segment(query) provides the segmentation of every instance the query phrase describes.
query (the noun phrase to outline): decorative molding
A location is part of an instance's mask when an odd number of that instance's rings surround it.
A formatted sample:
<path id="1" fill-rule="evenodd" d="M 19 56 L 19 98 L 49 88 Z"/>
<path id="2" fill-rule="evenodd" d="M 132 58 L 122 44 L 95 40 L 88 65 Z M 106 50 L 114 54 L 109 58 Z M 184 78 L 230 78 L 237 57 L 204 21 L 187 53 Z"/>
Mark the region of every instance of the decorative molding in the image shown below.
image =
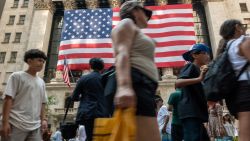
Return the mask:
<path id="1" fill-rule="evenodd" d="M 187 4 L 191 4 L 192 2 L 192 0 L 181 0 L 181 3 Z"/>
<path id="2" fill-rule="evenodd" d="M 224 0 L 201 0 L 202 3 L 215 2 L 224 2 Z"/>
<path id="3" fill-rule="evenodd" d="M 156 0 L 157 5 L 161 6 L 162 5 L 166 5 L 167 4 L 167 0 Z"/>
<path id="4" fill-rule="evenodd" d="M 63 3 L 65 10 L 77 9 L 77 2 L 74 0 L 64 0 Z"/>
<path id="5" fill-rule="evenodd" d="M 225 0 L 205 0 L 203 1 L 212 2 L 220 2 Z"/>
<path id="6" fill-rule="evenodd" d="M 111 4 L 112 8 L 119 7 L 120 7 L 121 3 L 120 0 L 109 0 L 110 4 Z"/>
<path id="7" fill-rule="evenodd" d="M 48 10 L 52 12 L 52 14 L 55 10 L 55 6 L 52 1 L 53 0 L 34 0 L 34 6 L 35 10 Z"/>
<path id="8" fill-rule="evenodd" d="M 99 5 L 98 0 L 85 0 L 87 8 L 89 9 L 93 9 L 98 8 L 98 3 Z"/>

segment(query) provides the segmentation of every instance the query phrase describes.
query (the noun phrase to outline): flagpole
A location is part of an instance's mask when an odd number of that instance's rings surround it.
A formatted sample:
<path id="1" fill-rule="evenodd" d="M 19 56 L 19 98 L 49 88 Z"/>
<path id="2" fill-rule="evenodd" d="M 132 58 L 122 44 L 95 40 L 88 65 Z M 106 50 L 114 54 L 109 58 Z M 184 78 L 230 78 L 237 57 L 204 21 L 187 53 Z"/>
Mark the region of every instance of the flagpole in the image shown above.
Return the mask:
<path id="1" fill-rule="evenodd" d="M 76 82 L 72 73 L 71 69 L 69 68 L 66 55 L 64 55 L 65 61 L 66 59 L 66 64 L 70 73 L 70 74 L 72 78 L 72 82 L 75 83 L 76 83 Z M 70 85 L 69 87 L 71 88 Z"/>

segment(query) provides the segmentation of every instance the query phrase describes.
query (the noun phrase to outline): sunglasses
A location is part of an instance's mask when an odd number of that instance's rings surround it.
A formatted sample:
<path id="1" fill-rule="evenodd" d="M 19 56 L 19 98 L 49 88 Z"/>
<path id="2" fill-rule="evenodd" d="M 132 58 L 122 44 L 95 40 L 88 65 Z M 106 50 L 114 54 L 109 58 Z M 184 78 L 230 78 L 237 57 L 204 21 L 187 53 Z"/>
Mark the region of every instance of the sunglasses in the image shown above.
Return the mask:
<path id="1" fill-rule="evenodd" d="M 248 25 L 246 24 L 241 24 L 241 26 L 245 29 L 249 28 L 248 27 Z"/>

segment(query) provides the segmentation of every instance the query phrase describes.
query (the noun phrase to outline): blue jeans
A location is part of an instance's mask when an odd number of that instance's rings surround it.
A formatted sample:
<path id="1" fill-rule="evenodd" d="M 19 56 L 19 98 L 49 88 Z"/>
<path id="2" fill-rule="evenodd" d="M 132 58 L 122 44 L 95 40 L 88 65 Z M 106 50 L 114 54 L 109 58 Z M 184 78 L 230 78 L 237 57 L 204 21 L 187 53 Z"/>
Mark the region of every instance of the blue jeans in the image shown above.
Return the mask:
<path id="1" fill-rule="evenodd" d="M 171 135 L 167 133 L 168 134 L 163 134 L 161 135 L 162 141 L 173 141 L 171 139 Z"/>
<path id="2" fill-rule="evenodd" d="M 184 141 L 208 141 L 210 140 L 206 130 L 201 120 L 197 118 L 187 118 L 182 120 L 184 135 Z"/>

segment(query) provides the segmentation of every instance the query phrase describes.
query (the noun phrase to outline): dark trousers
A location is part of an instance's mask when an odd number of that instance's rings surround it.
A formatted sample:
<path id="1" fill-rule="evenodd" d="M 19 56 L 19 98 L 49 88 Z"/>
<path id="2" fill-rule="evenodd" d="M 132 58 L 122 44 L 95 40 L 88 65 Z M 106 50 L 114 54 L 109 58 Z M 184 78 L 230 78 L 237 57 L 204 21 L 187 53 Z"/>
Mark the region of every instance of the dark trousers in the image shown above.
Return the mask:
<path id="1" fill-rule="evenodd" d="M 83 121 L 83 125 L 85 126 L 85 129 L 87 137 L 86 141 L 92 141 L 93 132 L 94 124 L 94 119 L 87 119 Z"/>
<path id="2" fill-rule="evenodd" d="M 183 139 L 183 129 L 182 125 L 180 125 L 172 124 L 171 127 L 171 133 L 172 141 L 182 141 Z"/>
<path id="3" fill-rule="evenodd" d="M 184 135 L 184 141 L 208 141 L 210 140 L 205 127 L 204 126 L 201 120 L 197 118 L 187 118 L 182 120 Z"/>

